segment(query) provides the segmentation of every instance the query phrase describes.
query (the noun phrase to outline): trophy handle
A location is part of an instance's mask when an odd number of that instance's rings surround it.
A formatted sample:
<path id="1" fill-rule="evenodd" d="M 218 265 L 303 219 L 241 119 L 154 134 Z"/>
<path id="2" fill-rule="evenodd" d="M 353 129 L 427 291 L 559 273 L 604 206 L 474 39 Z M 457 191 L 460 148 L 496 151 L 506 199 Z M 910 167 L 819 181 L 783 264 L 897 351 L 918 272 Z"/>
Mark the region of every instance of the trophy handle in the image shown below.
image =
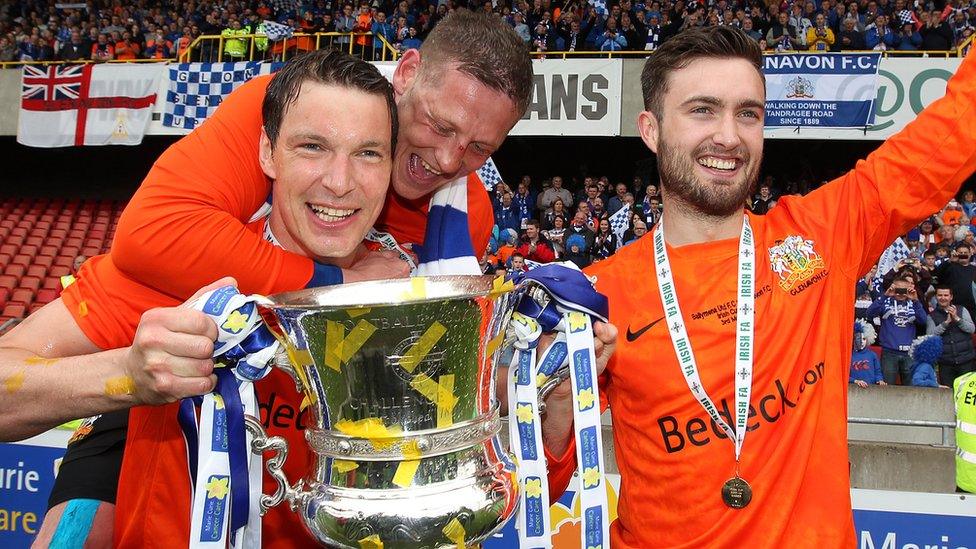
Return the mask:
<path id="1" fill-rule="evenodd" d="M 253 437 L 251 445 L 251 452 L 260 455 L 267 451 L 275 452 L 273 456 L 266 461 L 266 468 L 269 475 L 275 480 L 277 487 L 273 495 L 262 494 L 260 501 L 260 512 L 262 516 L 270 509 L 287 500 L 292 510 L 297 511 L 300 494 L 298 490 L 289 483 L 282 468 L 287 457 L 288 451 L 287 441 L 279 436 L 269 436 L 258 419 L 253 416 L 245 414 L 244 418 L 246 427 Z"/>

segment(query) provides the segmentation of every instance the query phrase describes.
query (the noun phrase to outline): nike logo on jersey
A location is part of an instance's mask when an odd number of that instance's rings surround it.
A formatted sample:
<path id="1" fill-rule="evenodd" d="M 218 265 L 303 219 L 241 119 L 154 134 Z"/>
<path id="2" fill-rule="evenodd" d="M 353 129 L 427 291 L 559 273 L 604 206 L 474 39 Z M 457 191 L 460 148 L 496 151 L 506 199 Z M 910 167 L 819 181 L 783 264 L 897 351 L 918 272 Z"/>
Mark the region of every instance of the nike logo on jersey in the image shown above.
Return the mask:
<path id="1" fill-rule="evenodd" d="M 628 342 L 634 342 L 657 323 L 664 319 L 664 316 L 658 319 L 653 321 L 637 331 L 633 332 L 629 326 L 626 334 L 626 338 Z"/>

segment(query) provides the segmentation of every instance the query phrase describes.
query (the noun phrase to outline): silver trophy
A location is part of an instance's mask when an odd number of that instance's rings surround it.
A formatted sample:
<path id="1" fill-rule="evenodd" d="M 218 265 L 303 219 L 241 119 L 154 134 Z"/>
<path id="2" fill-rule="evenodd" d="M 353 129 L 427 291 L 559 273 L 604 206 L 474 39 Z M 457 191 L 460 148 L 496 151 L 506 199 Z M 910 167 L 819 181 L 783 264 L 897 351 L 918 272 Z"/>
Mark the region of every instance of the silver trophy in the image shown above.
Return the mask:
<path id="1" fill-rule="evenodd" d="M 290 365 L 279 361 L 278 366 L 287 369 L 310 404 L 312 423 L 305 436 L 316 460 L 309 476 L 292 485 L 280 469 L 288 454 L 284 439 L 267 436 L 252 417 L 247 421 L 255 451 L 278 451 L 265 464 L 280 487 L 273 496 L 262 496 L 262 510 L 287 501 L 319 543 L 332 547 L 428 548 L 477 544 L 501 528 L 517 509 L 518 490 L 514 464 L 499 440 L 499 404 L 495 397 L 496 368 L 506 329 L 522 291 L 491 276 L 444 276 L 351 284 L 275 295 L 259 307 L 263 318 L 287 351 Z"/>

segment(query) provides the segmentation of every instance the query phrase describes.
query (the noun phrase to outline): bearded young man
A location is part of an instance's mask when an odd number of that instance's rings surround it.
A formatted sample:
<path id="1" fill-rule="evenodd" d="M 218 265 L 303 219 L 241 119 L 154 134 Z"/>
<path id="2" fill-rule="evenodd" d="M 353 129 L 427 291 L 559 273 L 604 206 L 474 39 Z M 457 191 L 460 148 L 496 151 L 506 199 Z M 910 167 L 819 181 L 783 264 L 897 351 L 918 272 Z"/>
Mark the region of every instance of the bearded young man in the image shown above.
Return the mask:
<path id="1" fill-rule="evenodd" d="M 645 109 L 637 121 L 643 141 L 658 156 L 664 199 L 664 218 L 651 234 L 586 270 L 610 302 L 610 319 L 624 334 L 600 382 L 612 412 L 616 453 L 622 481 L 617 517 L 611 532 L 613 547 L 798 547 L 835 548 L 855 546 L 847 454 L 846 400 L 855 283 L 895 238 L 946 203 L 976 166 L 976 67 L 972 58 L 965 60 L 949 83 L 946 96 L 932 104 L 899 134 L 890 138 L 852 171 L 804 197 L 784 197 L 766 216 L 751 215 L 742 208 L 756 181 L 762 155 L 765 90 L 760 51 L 754 40 L 730 26 L 686 31 L 668 41 L 648 59 L 641 77 Z M 569 387 L 558 387 L 548 400 L 544 428 L 552 485 L 565 485 L 574 468 Z"/>
<path id="2" fill-rule="evenodd" d="M 189 533 L 190 488 L 186 449 L 176 417 L 179 399 L 211 392 L 215 382 L 212 357 L 217 330 L 213 322 L 199 312 L 179 305 L 179 301 L 130 280 L 115 271 L 110 256 L 98 256 L 85 263 L 75 283 L 67 287 L 62 297 L 33 314 L 0 339 L 0 374 L 6 381 L 7 393 L 0 403 L 0 431 L 5 441 L 25 438 L 70 419 L 131 408 L 128 442 L 119 485 L 113 545 L 122 547 L 187 546 Z M 388 188 L 397 118 L 391 85 L 373 66 L 342 53 L 321 51 L 297 58 L 280 72 L 268 89 L 264 109 L 265 125 L 259 147 L 261 168 L 273 181 L 274 206 L 268 215 L 248 225 L 246 230 L 323 263 L 346 265 L 366 252 L 362 240 L 379 215 Z M 264 518 L 265 547 L 315 546 L 293 513 L 284 509 L 279 513 L 271 512 Z M 93 300 L 90 308 L 76 287 L 86 284 L 90 296 L 103 297 L 97 280 L 112 280 L 113 290 L 129 296 L 128 302 L 113 305 L 145 313 L 137 323 L 100 324 L 91 320 L 119 318 L 96 310 L 106 303 Z M 276 370 L 254 385 L 261 402 L 273 402 L 276 394 L 294 393 L 294 382 Z M 308 202 L 357 211 L 342 226 L 324 226 L 306 213 Z M 286 435 L 300 431 L 282 427 L 282 413 L 268 410 L 271 431 Z M 309 457 L 300 451 L 291 455 L 293 475 L 305 473 Z M 297 403 L 289 420 L 303 421 Z M 235 282 L 227 277 L 201 291 Z M 85 536 L 84 531 L 74 531 L 72 543 Z"/>

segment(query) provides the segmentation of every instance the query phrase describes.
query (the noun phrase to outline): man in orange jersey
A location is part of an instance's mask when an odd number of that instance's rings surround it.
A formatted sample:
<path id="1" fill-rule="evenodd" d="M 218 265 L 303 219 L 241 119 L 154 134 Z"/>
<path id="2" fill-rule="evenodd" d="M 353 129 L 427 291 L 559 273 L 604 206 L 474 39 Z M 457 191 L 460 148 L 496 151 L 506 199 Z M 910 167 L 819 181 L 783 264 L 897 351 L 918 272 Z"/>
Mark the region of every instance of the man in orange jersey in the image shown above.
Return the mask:
<path id="1" fill-rule="evenodd" d="M 846 397 L 855 283 L 892 241 L 947 202 L 976 166 L 976 60 L 966 59 L 949 83 L 946 96 L 932 104 L 899 134 L 890 138 L 850 172 L 803 197 L 783 197 L 765 217 L 752 215 L 742 208 L 755 184 L 762 156 L 765 90 L 761 54 L 754 41 L 730 26 L 686 31 L 668 41 L 648 59 L 641 78 L 645 105 L 638 123 L 643 142 L 657 155 L 664 197 L 664 219 L 650 234 L 586 270 L 610 302 L 610 319 L 621 331 L 616 351 L 601 378 L 601 387 L 612 412 L 616 454 L 622 481 L 617 517 L 611 532 L 614 547 L 677 547 L 688 548 L 777 547 L 848 548 L 856 545 L 851 509 L 847 448 Z M 552 485 L 565 485 L 574 467 L 568 387 L 560 387 L 549 399 L 544 427 Z"/>
<path id="2" fill-rule="evenodd" d="M 208 122 L 164 153 L 124 214 L 113 248 L 116 256 L 87 264 L 77 286 L 64 302 L 73 318 L 92 342 L 104 349 L 127 345 L 144 310 L 177 303 L 196 287 L 223 274 L 233 273 L 242 292 L 269 293 L 351 279 L 347 269 L 337 278 L 329 266 L 313 262 L 299 250 L 286 251 L 267 244 L 261 236 L 243 225 L 263 204 L 271 185 L 254 152 L 261 135 L 261 106 L 270 77 L 258 77 L 231 94 Z M 531 82 L 531 64 L 510 29 L 485 17 L 462 11 L 444 20 L 428 40 L 428 48 L 403 57 L 393 81 L 402 116 L 394 162 L 393 187 L 377 225 L 401 242 L 422 243 L 430 192 L 459 180 L 467 184 L 469 228 L 475 250 L 485 247 L 490 229 L 491 205 L 478 179 L 470 175 L 498 145 L 525 109 Z M 129 446 L 143 451 L 126 454 L 120 487 L 116 542 L 134 545 L 162 530 L 184 532 L 185 517 L 155 511 L 185 500 L 184 484 L 155 495 L 145 488 L 141 466 L 148 460 L 163 463 L 169 472 L 185 459 L 175 422 L 148 422 L 143 408 L 134 410 Z M 280 385 L 257 387 L 263 423 L 274 434 L 288 436 L 295 448 L 305 448 L 301 434 L 308 422 L 292 386 L 276 372 Z M 264 527 L 270 538 L 278 533 L 293 541 L 305 538 L 293 513 L 273 510 Z M 307 457 L 300 450 L 285 466 L 297 479 L 308 467 Z M 370 272 L 387 274 L 380 260 Z M 413 120 L 414 129 L 403 128 L 406 119 Z"/>
<path id="3" fill-rule="evenodd" d="M 217 327 L 207 317 L 114 272 L 109 256 L 97 256 L 84 264 L 74 285 L 90 284 L 91 310 L 81 294 L 69 291 L 0 338 L 0 375 L 6 382 L 7 394 L 0 404 L 0 432 L 6 440 L 24 438 L 68 419 L 130 408 L 129 438 L 116 503 L 115 546 L 144 547 L 159 544 L 185 547 L 188 543 L 190 495 L 185 449 L 176 420 L 177 400 L 211 391 L 215 385 L 212 356 Z M 288 63 L 268 88 L 264 111 L 266 123 L 258 148 L 262 170 L 274 180 L 274 205 L 268 216 L 248 225 L 247 230 L 319 261 L 345 266 L 366 252 L 362 240 L 380 213 L 391 173 L 396 119 L 392 85 L 369 64 L 339 52 L 318 51 Z M 145 310 L 137 325 L 86 323 L 91 318 L 116 318 L 96 310 L 106 303 L 88 274 L 100 281 L 109 280 L 130 296 L 131 307 Z M 269 547 L 313 545 L 292 513 L 284 508 L 280 513 L 270 513 L 264 522 Z M 277 370 L 254 385 L 262 403 L 274 403 L 276 396 L 294 393 L 294 383 Z M 263 414 L 275 431 L 297 431 L 294 426 L 308 419 L 297 403 L 288 410 L 280 406 Z M 354 212 L 338 223 L 329 223 L 307 212 L 309 203 L 319 210 Z M 309 463 L 300 436 L 298 440 L 292 474 L 303 474 Z M 68 529 L 74 537 L 83 537 L 92 516 Z M 58 546 L 60 527 L 47 542 Z M 68 508 L 60 520 L 78 518 Z M 235 283 L 227 277 L 217 284 Z"/>

